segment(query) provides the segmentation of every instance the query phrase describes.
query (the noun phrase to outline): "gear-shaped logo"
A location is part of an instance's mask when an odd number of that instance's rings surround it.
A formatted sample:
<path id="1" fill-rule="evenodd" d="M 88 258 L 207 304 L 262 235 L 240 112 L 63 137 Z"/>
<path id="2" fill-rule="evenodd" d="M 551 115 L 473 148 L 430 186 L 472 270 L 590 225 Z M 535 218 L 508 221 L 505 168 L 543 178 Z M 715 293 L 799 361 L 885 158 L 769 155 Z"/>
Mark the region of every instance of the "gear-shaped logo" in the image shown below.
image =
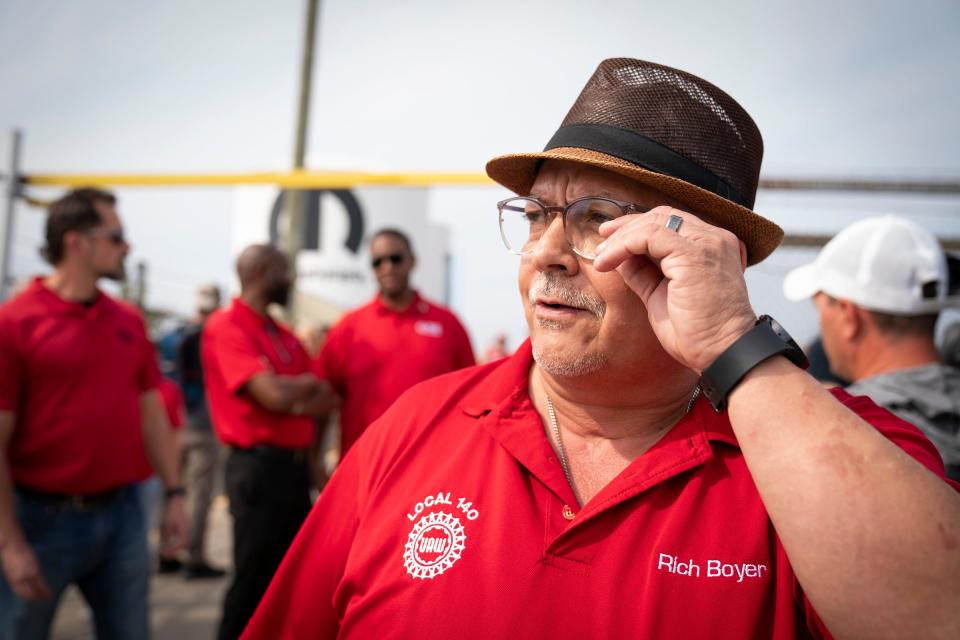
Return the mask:
<path id="1" fill-rule="evenodd" d="M 417 522 L 408 537 L 404 553 L 404 565 L 409 575 L 416 579 L 431 579 L 443 573 L 459 560 L 464 549 L 466 537 L 463 526 L 458 518 L 445 512 L 436 512 L 426 515 Z"/>

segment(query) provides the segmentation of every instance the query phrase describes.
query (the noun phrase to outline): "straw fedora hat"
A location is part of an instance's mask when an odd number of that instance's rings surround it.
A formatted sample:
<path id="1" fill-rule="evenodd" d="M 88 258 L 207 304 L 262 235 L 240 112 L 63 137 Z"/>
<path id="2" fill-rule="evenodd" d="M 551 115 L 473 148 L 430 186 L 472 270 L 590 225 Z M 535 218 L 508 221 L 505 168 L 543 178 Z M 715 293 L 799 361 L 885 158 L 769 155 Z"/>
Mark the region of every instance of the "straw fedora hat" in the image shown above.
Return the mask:
<path id="1" fill-rule="evenodd" d="M 784 233 L 778 225 L 753 212 L 763 150 L 762 136 L 753 120 L 739 104 L 719 88 L 687 72 L 641 60 L 617 58 L 602 61 L 543 152 L 499 156 L 487 162 L 486 171 L 491 178 L 519 195 L 528 195 L 543 160 L 552 159 L 582 163 L 624 175 L 678 200 L 700 217 L 737 235 L 747 246 L 749 264 L 756 264 L 768 256 L 781 242 Z"/>

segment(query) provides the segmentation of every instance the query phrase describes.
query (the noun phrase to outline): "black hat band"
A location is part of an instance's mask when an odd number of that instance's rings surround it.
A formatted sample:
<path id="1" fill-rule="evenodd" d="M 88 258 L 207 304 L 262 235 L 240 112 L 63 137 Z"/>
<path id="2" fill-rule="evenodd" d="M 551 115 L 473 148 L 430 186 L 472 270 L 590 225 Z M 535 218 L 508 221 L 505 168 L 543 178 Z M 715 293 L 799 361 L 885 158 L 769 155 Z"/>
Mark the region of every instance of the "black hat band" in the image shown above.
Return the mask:
<path id="1" fill-rule="evenodd" d="M 549 141 L 544 151 L 562 147 L 583 148 L 607 154 L 629 162 L 656 173 L 677 178 L 745 207 L 751 209 L 754 203 L 745 201 L 735 188 L 713 173 L 687 158 L 658 143 L 634 131 L 602 124 L 575 124 L 561 127 Z"/>

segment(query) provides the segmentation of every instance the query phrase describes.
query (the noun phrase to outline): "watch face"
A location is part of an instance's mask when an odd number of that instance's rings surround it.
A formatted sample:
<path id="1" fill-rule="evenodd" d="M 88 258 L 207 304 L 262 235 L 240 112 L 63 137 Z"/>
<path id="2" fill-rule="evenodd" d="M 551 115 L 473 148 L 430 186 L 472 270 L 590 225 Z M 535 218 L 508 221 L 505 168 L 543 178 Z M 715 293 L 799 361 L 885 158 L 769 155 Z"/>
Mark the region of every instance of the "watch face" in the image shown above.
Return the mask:
<path id="1" fill-rule="evenodd" d="M 768 315 L 761 315 L 757 322 L 766 322 L 778 337 L 791 348 L 785 355 L 798 366 L 805 369 L 809 366 L 809 362 L 804 352 L 791 336 L 775 319 Z"/>
<path id="2" fill-rule="evenodd" d="M 786 340 L 790 340 L 792 339 L 783 327 L 773 318 L 770 316 L 766 315 L 761 317 L 762 320 L 766 320 L 777 335 Z"/>

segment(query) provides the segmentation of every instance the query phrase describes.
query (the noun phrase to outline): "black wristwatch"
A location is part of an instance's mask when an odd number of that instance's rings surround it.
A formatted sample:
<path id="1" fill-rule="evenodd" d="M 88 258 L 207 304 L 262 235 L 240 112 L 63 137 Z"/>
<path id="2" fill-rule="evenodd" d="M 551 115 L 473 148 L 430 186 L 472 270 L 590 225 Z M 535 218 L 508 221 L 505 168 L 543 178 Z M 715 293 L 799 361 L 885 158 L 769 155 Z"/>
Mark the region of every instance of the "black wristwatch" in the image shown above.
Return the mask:
<path id="1" fill-rule="evenodd" d="M 761 315 L 754 327 L 730 346 L 708 367 L 702 373 L 700 384 L 703 392 L 717 413 L 723 412 L 727 405 L 727 399 L 730 393 L 748 372 L 771 357 L 782 354 L 799 367 L 805 369 L 809 366 L 807 357 L 799 346 L 779 323 L 767 315 Z"/>
<path id="2" fill-rule="evenodd" d="M 165 489 L 164 494 L 165 499 L 168 500 L 174 497 L 179 496 L 185 496 L 186 492 L 186 488 L 182 485 L 176 485 L 176 486 Z"/>

